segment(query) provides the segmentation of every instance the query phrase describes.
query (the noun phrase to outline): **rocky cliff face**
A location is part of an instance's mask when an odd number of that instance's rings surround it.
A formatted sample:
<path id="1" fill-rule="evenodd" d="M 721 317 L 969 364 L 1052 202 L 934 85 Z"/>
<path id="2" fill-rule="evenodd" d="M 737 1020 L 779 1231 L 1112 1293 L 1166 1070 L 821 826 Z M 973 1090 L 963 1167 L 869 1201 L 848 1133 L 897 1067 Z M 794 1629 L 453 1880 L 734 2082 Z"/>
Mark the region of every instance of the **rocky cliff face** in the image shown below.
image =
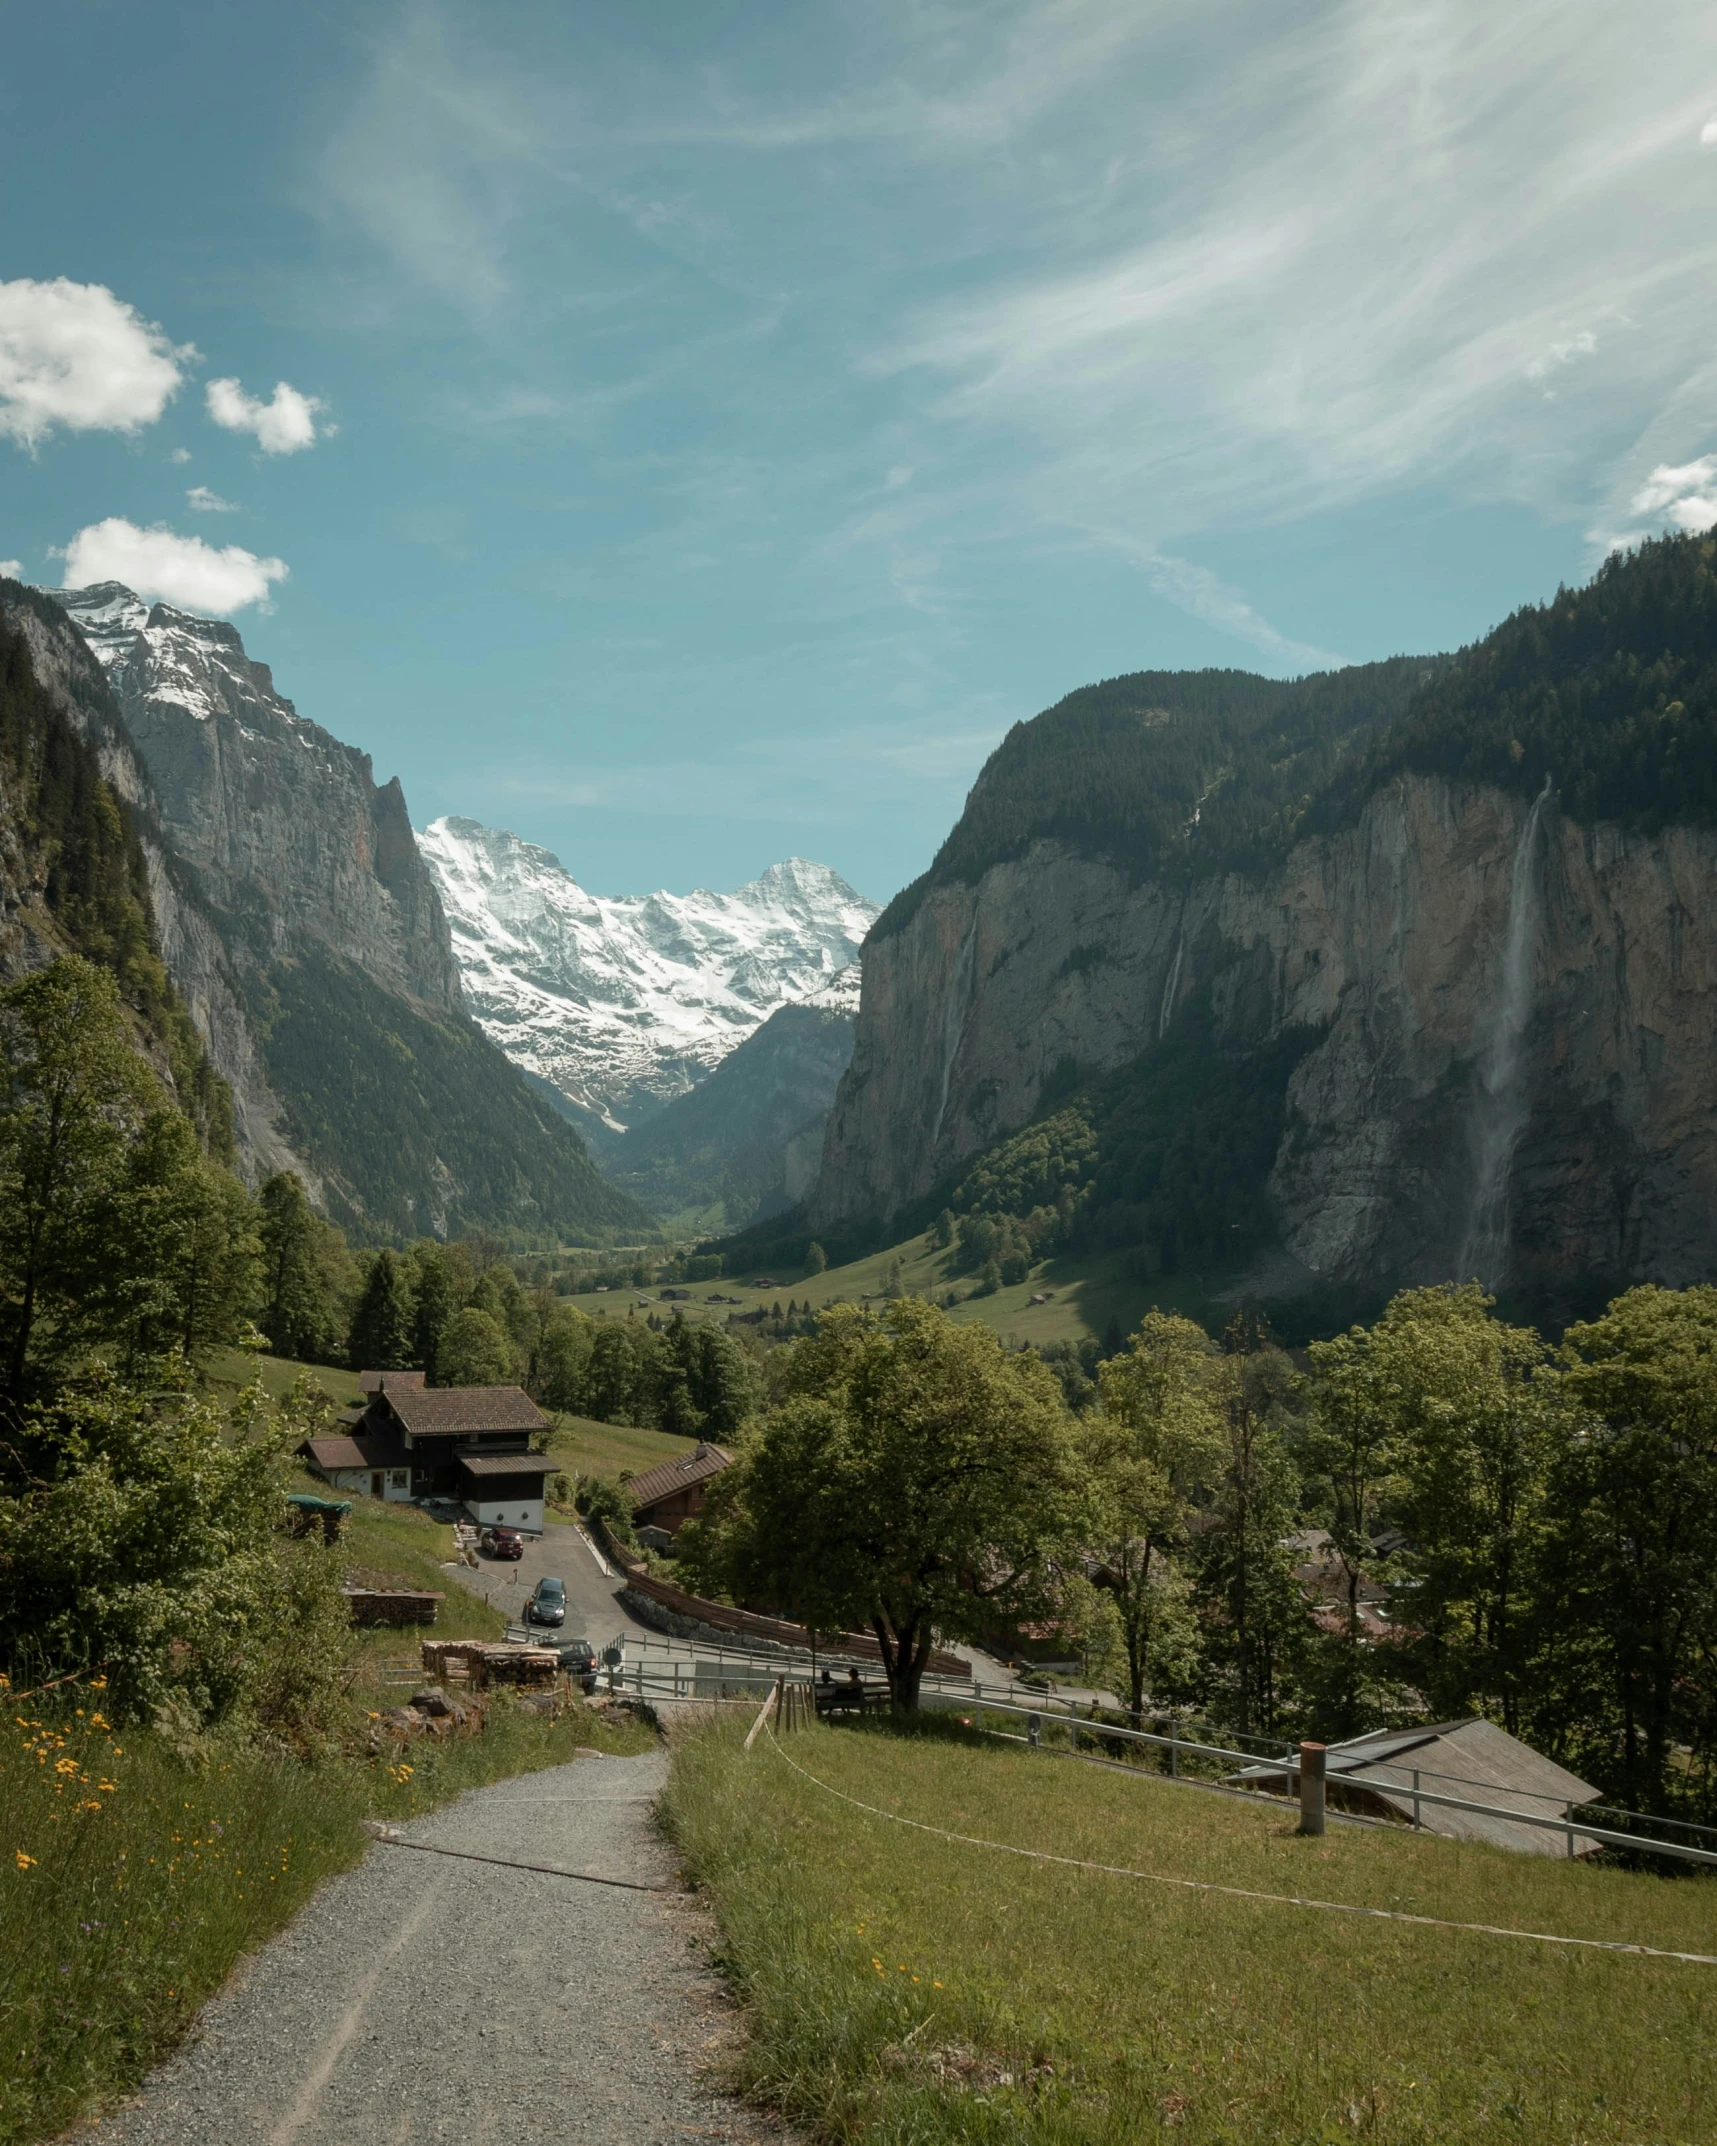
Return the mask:
<path id="1" fill-rule="evenodd" d="M 376 787 L 368 758 L 297 715 L 228 623 L 192 617 L 111 584 L 74 592 L 22 592 L 7 610 L 29 636 L 34 672 L 54 693 L 128 809 L 142 844 L 162 954 L 214 1064 L 231 1086 L 240 1163 L 250 1177 L 294 1167 L 333 1218 L 366 1239 L 492 1228 L 589 1243 L 649 1230 L 646 1213 L 600 1178 L 571 1128 L 534 1094 L 466 1016 L 445 913 L 416 845 L 398 782 Z"/>
<path id="2" fill-rule="evenodd" d="M 112 583 L 57 596 L 106 672 L 148 775 L 165 841 L 254 960 L 266 964 L 307 935 L 383 984 L 445 1014 L 461 1009 L 458 975 L 435 883 L 419 857 L 399 783 L 375 786 L 369 756 L 331 737 L 275 691 L 268 666 L 249 660 L 235 627 L 144 602 Z"/>
<path id="3" fill-rule="evenodd" d="M 96 656 L 57 604 L 32 600 L 20 589 L 20 601 L 6 605 L 6 618 L 28 644 L 35 673 L 95 755 L 102 774 L 128 811 L 144 857 L 159 949 L 215 1070 L 226 1082 L 232 1099 L 234 1140 L 243 1166 L 258 1179 L 280 1169 L 296 1170 L 318 1198 L 322 1190 L 318 1173 L 284 1131 L 284 1106 L 268 1079 L 218 919 L 192 875 L 177 860 L 162 825 L 149 770 L 130 733 Z"/>
<path id="4" fill-rule="evenodd" d="M 1218 1039 L 1236 1049 L 1302 1030 L 1308 1045 L 1289 1082 L 1289 1113 L 1268 1185 L 1282 1244 L 1264 1293 L 1328 1283 L 1437 1280 L 1468 1271 L 1521 1288 L 1633 1276 L 1683 1284 L 1717 1266 L 1717 948 L 1717 832 L 1676 825 L 1648 834 L 1566 818 L 1553 791 L 1539 801 L 1483 785 L 1408 773 L 1379 788 L 1350 829 L 1298 844 L 1267 874 L 1135 879 L 1114 865 L 1045 841 L 969 883 L 932 887 L 904 928 L 867 946 L 855 1057 L 838 1095 L 808 1216 L 812 1229 L 896 1212 L 928 1194 L 974 1152 L 1029 1120 L 1053 1075 L 1120 1067 L 1164 1037 L 1194 994 L 1207 993 Z"/>

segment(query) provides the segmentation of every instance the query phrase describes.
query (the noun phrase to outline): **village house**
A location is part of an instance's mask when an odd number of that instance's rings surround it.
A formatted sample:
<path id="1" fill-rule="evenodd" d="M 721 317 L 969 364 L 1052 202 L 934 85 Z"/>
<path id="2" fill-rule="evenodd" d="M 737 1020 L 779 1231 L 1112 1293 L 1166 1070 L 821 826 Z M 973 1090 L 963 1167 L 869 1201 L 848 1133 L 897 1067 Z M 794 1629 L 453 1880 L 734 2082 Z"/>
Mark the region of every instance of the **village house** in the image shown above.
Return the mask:
<path id="1" fill-rule="evenodd" d="M 311 1468 L 337 1490 L 402 1503 L 435 1496 L 458 1502 L 479 1525 L 501 1525 L 540 1534 L 545 1526 L 545 1480 L 556 1464 L 531 1448 L 532 1439 L 548 1429 L 547 1419 L 519 1386 L 427 1389 L 423 1372 L 364 1372 L 359 1381 L 369 1398 L 363 1409 L 349 1412 L 344 1433 L 306 1439 L 298 1450 Z"/>
<path id="2" fill-rule="evenodd" d="M 687 1520 L 703 1509 L 709 1481 L 732 1463 L 732 1454 L 712 1443 L 700 1442 L 693 1452 L 660 1463 L 630 1480 L 624 1487 L 631 1502 L 634 1527 L 656 1529 L 671 1538 Z"/>

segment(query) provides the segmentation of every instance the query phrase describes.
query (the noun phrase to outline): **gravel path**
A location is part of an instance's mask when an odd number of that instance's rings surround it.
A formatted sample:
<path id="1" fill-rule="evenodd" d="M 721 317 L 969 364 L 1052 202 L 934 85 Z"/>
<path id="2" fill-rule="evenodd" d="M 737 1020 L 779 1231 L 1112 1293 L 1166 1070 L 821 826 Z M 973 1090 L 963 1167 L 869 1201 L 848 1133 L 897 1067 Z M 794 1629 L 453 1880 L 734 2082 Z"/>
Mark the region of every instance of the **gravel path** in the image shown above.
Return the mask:
<path id="1" fill-rule="evenodd" d="M 359 1868 L 328 1884 L 289 1929 L 270 1943 L 204 2012 L 199 2035 L 148 2079 L 140 2099 L 93 2128 L 119 2146 L 391 2146 L 457 2140 L 460 2146 L 599 2140 L 607 2146 L 657 2146 L 689 2140 L 749 2142 L 780 2137 L 701 2076 L 733 2035 L 731 2016 L 701 1955 L 702 1913 L 685 1893 L 642 1894 L 377 1845 Z M 647 1822 L 667 1762 L 656 1753 L 632 1759 L 592 1757 L 469 1793 L 439 1813 L 401 1828 L 408 1839 L 672 1886 L 674 1860 Z"/>

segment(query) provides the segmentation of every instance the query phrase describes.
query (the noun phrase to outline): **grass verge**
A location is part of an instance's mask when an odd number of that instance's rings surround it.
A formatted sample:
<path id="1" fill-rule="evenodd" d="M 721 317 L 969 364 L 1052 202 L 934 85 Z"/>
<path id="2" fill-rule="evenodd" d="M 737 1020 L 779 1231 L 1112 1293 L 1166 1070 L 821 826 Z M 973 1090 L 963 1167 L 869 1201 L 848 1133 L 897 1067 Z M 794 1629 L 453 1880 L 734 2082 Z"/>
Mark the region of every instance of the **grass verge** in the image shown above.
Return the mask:
<path id="1" fill-rule="evenodd" d="M 863 1814 L 798 1776 L 762 1738 L 748 1755 L 725 1723 L 676 1742 L 664 1816 L 691 1874 L 707 1890 L 722 1926 L 726 1964 L 751 2015 L 743 2085 L 831 2140 L 1048 2142 L 1094 2146 L 1161 2140 L 1187 2146 L 1323 2146 L 1360 2138 L 1387 2146 L 1709 2141 L 1717 2136 L 1717 1970 L 1320 1913 L 1086 1873 L 951 1843 Z M 1134 1779 L 1005 1748 L 934 1721 L 915 1731 L 815 1729 L 784 1739 L 784 1749 L 824 1782 L 877 1807 L 959 1833 L 1162 1874 L 1447 1918 L 1717 1953 L 1717 1884 L 1582 1867 L 1406 1833 L 1339 1828 L 1317 1842 L 1296 1837 L 1290 1816 L 1142 1776 Z"/>
<path id="2" fill-rule="evenodd" d="M 352 1752 L 311 1763 L 155 1730 L 109 1734 L 94 1691 L 9 1704 L 0 1738 L 0 2136 L 7 2146 L 43 2139 L 131 2088 L 173 2047 L 240 1957 L 283 1927 L 326 1878 L 358 1861 L 367 1846 L 362 1819 L 415 1816 L 475 1786 L 569 1760 L 580 1743 L 615 1752 L 647 1748 L 654 1739 L 643 1728 L 580 1708 L 556 1723 L 501 1702 L 482 1736 L 439 1746 L 408 1745 L 400 1762 L 355 1756 L 364 1709 L 354 1711 Z M 386 1634 L 398 1646 L 416 1635 Z"/>

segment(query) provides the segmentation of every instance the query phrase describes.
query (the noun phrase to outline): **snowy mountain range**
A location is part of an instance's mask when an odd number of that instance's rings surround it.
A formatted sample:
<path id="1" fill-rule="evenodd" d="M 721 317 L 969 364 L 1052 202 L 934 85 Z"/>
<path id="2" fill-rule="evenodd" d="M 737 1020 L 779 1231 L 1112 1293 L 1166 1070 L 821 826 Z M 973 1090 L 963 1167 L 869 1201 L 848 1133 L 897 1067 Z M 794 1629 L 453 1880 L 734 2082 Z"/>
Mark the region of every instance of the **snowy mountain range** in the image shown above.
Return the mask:
<path id="1" fill-rule="evenodd" d="M 418 846 L 440 889 L 468 1006 L 486 1033 L 513 1061 L 551 1088 L 599 1150 L 692 1088 L 784 1005 L 810 1001 L 829 1010 L 856 1011 L 858 949 L 878 909 L 826 866 L 792 857 L 734 892 L 601 897 L 584 891 L 551 852 L 468 818 L 449 815 L 418 833 Z"/>

